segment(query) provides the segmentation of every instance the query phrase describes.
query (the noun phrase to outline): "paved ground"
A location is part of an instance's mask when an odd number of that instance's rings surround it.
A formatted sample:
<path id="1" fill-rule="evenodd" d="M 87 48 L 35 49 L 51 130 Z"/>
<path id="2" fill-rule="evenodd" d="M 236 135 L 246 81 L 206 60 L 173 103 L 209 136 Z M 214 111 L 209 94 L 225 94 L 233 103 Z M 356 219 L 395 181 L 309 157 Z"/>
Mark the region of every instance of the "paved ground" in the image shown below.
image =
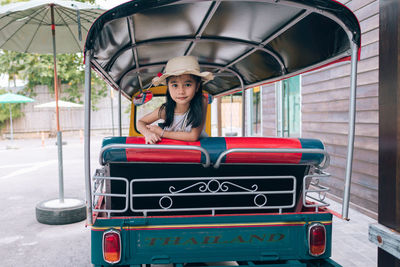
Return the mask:
<path id="1" fill-rule="evenodd" d="M 368 240 L 368 227 L 370 223 L 375 223 L 377 221 L 354 210 L 350 209 L 349 213 L 350 221 L 345 221 L 334 216 L 333 225 L 333 244 L 332 259 L 344 266 L 363 266 L 368 267 L 377 266 L 377 247 Z M 337 212 L 341 212 L 341 205 L 330 200 L 331 206 L 329 207 Z"/>
<path id="2" fill-rule="evenodd" d="M 46 140 L 44 147 L 38 139 L 8 141 L 0 140 L 0 209 L 3 213 L 0 217 L 0 250 L 1 266 L 90 266 L 90 230 L 85 227 L 85 222 L 61 226 L 51 226 L 38 223 L 35 218 L 35 205 L 41 201 L 58 197 L 58 176 L 57 149 L 54 139 Z M 360 266 L 365 267 L 376 266 L 377 258 L 377 248 L 368 241 L 368 225 L 375 220 L 350 209 L 350 222 L 344 221 L 334 217 L 333 234 L 333 259 L 344 266 Z M 63 157 L 65 196 L 83 199 L 85 198 L 83 151 L 83 144 L 77 136 L 63 137 L 67 143 L 63 148 Z M 92 137 L 92 173 L 98 164 L 97 159 L 100 146 L 100 138 Z M 340 206 L 332 202 L 332 210 L 340 211 Z"/>

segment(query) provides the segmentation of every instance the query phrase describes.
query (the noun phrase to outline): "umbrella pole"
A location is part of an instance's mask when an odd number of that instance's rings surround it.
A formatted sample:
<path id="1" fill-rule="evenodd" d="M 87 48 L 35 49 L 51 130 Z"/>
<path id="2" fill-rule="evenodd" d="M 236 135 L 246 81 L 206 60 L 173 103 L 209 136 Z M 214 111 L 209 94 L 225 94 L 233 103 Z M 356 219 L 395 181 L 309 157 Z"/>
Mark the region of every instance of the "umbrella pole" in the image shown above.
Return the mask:
<path id="1" fill-rule="evenodd" d="M 13 139 L 13 127 L 12 118 L 12 114 L 11 103 L 9 103 L 10 119 L 10 137 L 12 141 Z"/>
<path id="2" fill-rule="evenodd" d="M 63 170 L 62 147 L 62 133 L 60 129 L 59 117 L 58 94 L 58 84 L 56 58 L 56 49 L 55 34 L 54 11 L 54 4 L 50 5 L 51 9 L 51 27 L 52 33 L 53 51 L 54 73 L 54 86 L 56 105 L 56 112 L 57 134 L 58 157 L 59 173 L 59 200 L 62 204 L 64 202 L 64 198 L 63 175 Z"/>

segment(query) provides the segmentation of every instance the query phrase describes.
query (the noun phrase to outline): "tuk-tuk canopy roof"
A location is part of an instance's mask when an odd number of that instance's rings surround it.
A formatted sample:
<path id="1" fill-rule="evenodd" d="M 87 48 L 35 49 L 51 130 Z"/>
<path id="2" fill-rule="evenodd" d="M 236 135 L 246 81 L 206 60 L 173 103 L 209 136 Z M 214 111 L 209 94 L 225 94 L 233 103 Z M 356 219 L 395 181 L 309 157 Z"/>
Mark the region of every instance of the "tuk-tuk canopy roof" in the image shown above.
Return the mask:
<path id="1" fill-rule="evenodd" d="M 98 73 L 114 88 L 123 92 L 129 99 L 141 89 L 151 85 L 151 79 L 164 69 L 166 62 L 172 57 L 184 55 L 192 55 L 197 57 L 203 71 L 212 71 L 216 76 L 214 80 L 205 84 L 204 89 L 213 95 L 221 95 L 232 91 L 282 79 L 320 67 L 330 63 L 349 59 L 353 43 L 360 47 L 360 28 L 357 18 L 347 7 L 333 0 L 261 0 L 247 1 L 225 0 L 220 1 L 184 0 L 180 1 L 168 0 L 134 0 L 113 8 L 102 15 L 93 24 L 86 39 L 85 53 L 90 52 L 92 67 Z"/>

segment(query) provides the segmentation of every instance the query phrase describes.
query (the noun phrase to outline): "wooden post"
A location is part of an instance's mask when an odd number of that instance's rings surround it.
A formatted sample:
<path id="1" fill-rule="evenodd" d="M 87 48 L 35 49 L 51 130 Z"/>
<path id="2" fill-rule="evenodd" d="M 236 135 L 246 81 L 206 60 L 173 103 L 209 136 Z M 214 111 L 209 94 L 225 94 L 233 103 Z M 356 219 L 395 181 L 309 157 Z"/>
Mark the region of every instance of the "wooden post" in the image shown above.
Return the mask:
<path id="1" fill-rule="evenodd" d="M 43 131 L 41 133 L 41 144 L 44 148 L 45 144 L 45 135 Z"/>
<path id="2" fill-rule="evenodd" d="M 81 128 L 79 131 L 80 142 L 83 143 L 83 131 Z"/>
<path id="3" fill-rule="evenodd" d="M 379 181 L 378 218 L 379 223 L 395 231 L 400 232 L 400 133 L 400 52 L 399 48 L 400 42 L 400 2 L 397 0 L 379 0 L 380 18 L 379 49 L 380 53 L 379 68 Z M 400 260 L 395 257 L 391 254 L 378 247 L 378 266 L 383 267 L 389 266 L 396 267 L 400 267 Z"/>

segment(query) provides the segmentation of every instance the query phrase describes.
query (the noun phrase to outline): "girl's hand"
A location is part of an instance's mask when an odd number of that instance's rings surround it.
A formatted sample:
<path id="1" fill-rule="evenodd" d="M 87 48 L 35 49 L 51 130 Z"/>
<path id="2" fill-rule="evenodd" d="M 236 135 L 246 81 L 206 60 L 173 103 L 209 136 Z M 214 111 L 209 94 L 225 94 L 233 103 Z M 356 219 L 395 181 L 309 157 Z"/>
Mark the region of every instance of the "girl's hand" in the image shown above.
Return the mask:
<path id="1" fill-rule="evenodd" d="M 162 131 L 163 132 L 162 128 L 157 125 L 146 125 L 147 129 L 154 133 L 158 134 L 161 138 Z"/>
<path id="2" fill-rule="evenodd" d="M 148 132 L 144 134 L 145 140 L 145 144 L 154 144 L 161 140 L 160 134 L 159 136 L 158 134 L 151 131 L 148 131 Z"/>

